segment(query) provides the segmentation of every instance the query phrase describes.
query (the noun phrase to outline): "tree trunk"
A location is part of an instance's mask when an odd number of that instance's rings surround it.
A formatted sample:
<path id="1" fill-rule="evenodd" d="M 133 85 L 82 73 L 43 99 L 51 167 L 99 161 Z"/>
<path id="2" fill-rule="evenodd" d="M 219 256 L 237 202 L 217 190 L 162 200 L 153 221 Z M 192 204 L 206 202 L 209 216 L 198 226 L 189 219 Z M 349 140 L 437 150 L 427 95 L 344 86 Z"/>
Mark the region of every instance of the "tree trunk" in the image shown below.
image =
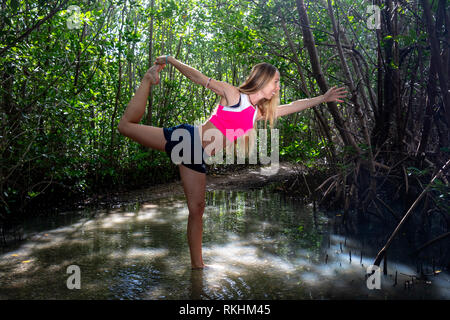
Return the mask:
<path id="1" fill-rule="evenodd" d="M 448 91 L 447 74 L 443 68 L 444 66 L 441 59 L 439 42 L 437 37 L 432 15 L 428 0 L 421 0 L 422 5 L 424 9 L 424 13 L 426 28 L 428 32 L 429 36 L 429 40 L 431 47 L 431 57 L 436 67 L 439 82 L 442 96 L 444 104 L 444 108 L 445 116 L 447 122 L 447 126 L 450 126 L 450 95 Z M 450 129 L 448 134 L 450 138 Z"/>
<path id="2" fill-rule="evenodd" d="M 303 36 L 304 44 L 308 51 L 313 72 L 313 74 L 323 94 L 326 93 L 329 87 L 322 71 L 314 39 L 310 27 L 309 19 L 306 12 L 306 8 L 303 0 L 296 0 L 297 8 L 299 13 Z M 328 102 L 327 105 L 336 126 L 346 146 L 351 145 L 359 155 L 361 152 L 354 139 L 347 131 L 345 122 L 341 116 L 335 102 Z"/>
<path id="3" fill-rule="evenodd" d="M 398 1 L 396 0 L 391 4 L 391 13 L 393 14 L 392 25 L 393 49 L 393 65 L 394 99 L 393 103 L 395 108 L 395 128 L 396 126 L 395 144 L 394 149 L 399 151 L 404 150 L 404 146 L 403 142 L 404 138 L 404 133 L 402 129 L 406 120 L 401 97 L 401 89 L 400 66 L 399 52 L 398 31 Z"/>
<path id="4" fill-rule="evenodd" d="M 178 87 L 178 90 L 173 90 L 173 86 L 166 86 L 164 90 L 163 99 L 164 99 L 162 104 L 161 102 L 161 107 L 163 108 L 161 117 L 159 117 L 159 121 L 158 125 L 159 127 L 163 127 L 168 117 L 169 119 L 172 115 L 168 114 L 168 109 L 167 105 L 176 102 L 172 100 L 171 94 L 172 95 L 174 91 L 178 93 L 180 89 Z M 183 41 L 183 37 L 180 37 L 175 54 L 175 59 L 180 59 L 181 46 Z M 172 67 L 169 72 L 169 83 L 173 83 L 175 77 L 177 73 L 175 68 Z M 181 81 L 177 83 L 181 86 Z M 183 75 L 179 74 L 180 77 L 184 77 Z M 189 62 L 185 63 L 189 64 Z M 192 84 L 191 81 L 190 84 Z"/>
<path id="5" fill-rule="evenodd" d="M 113 159 L 113 154 L 115 142 L 116 130 L 116 117 L 119 104 L 120 100 L 121 93 L 122 71 L 122 51 L 121 49 L 123 28 L 124 24 L 124 18 L 126 10 L 126 5 L 125 3 L 122 12 L 121 28 L 119 34 L 118 47 L 119 45 L 118 58 L 118 80 L 117 85 L 118 83 L 116 94 L 114 108 L 111 118 L 111 124 L 110 128 L 111 132 L 110 147 L 110 152 L 109 152 L 111 164 L 114 164 Z"/>
<path id="6" fill-rule="evenodd" d="M 301 65 L 300 61 L 298 60 L 297 51 L 287 29 L 284 18 L 284 16 L 280 14 L 283 29 L 286 37 L 288 41 L 289 47 L 292 53 L 292 56 L 301 80 L 300 87 L 301 85 L 302 90 L 309 99 L 311 96 L 306 83 L 304 74 Z M 335 148 L 332 140 L 331 129 L 328 124 L 324 117 L 320 114 L 316 108 L 313 108 L 314 113 L 319 123 L 319 127 L 321 127 L 329 143 L 330 152 L 331 158 L 329 159 L 332 164 L 336 156 Z M 294 122 L 296 122 L 299 113 L 295 114 Z"/>
<path id="7" fill-rule="evenodd" d="M 360 123 L 359 124 L 365 139 L 368 146 L 369 162 L 369 170 L 370 174 L 369 178 L 370 182 L 370 187 L 365 201 L 363 201 L 363 211 L 366 211 L 368 204 L 376 193 L 375 169 L 372 148 L 370 144 L 370 137 L 367 122 L 360 106 L 357 95 L 357 89 L 353 81 L 353 78 L 343 52 L 342 45 L 341 46 L 339 31 L 335 21 L 333 9 L 331 4 L 331 0 L 328 0 L 328 10 L 334 34 L 334 36 L 338 52 L 345 78 L 348 79 L 348 85 L 352 94 L 351 99 L 354 105 L 356 114 Z M 358 179 L 357 174 L 355 174 L 354 179 Z M 359 185 L 365 189 L 367 186 L 363 185 Z"/>
<path id="8" fill-rule="evenodd" d="M 150 21 L 149 32 L 149 49 L 148 58 L 149 56 L 148 64 L 149 68 L 152 66 L 153 62 L 153 58 L 152 54 L 153 48 L 153 19 L 154 0 L 152 0 L 150 6 L 150 10 L 152 14 Z M 153 90 L 150 90 L 149 96 L 148 100 L 147 115 L 145 122 L 148 125 L 152 125 L 153 94 Z"/>
<path id="9" fill-rule="evenodd" d="M 395 110 L 396 103 L 395 98 L 395 87 L 396 83 L 394 70 L 396 66 L 394 56 L 394 40 L 392 35 L 393 31 L 392 24 L 392 1 L 387 1 L 386 4 L 381 11 L 382 15 L 381 28 L 381 32 L 377 32 L 379 55 L 378 67 L 379 75 L 378 84 L 379 88 L 378 111 L 375 117 L 375 124 L 372 133 L 372 145 L 379 148 L 384 144 L 390 135 L 392 116 L 392 110 Z M 384 60 L 381 50 L 384 46 Z M 384 78 L 383 74 L 382 70 L 384 70 Z"/>
<path id="10" fill-rule="evenodd" d="M 432 116 L 432 108 L 434 105 L 437 94 L 436 81 L 436 67 L 433 60 L 431 60 L 429 70 L 429 76 L 427 84 L 426 108 L 425 115 L 423 122 L 423 127 L 421 137 L 418 148 L 416 153 L 420 158 L 424 154 L 426 147 L 428 143 L 428 138 L 431 130 Z"/>
<path id="11" fill-rule="evenodd" d="M 80 72 L 81 61 L 81 52 L 82 54 L 81 46 L 80 46 L 77 53 L 77 57 L 75 63 L 75 72 L 73 88 L 73 93 L 75 94 L 77 90 L 76 89 L 78 85 L 78 80 Z M 86 30 L 87 24 L 83 24 L 83 29 L 80 36 L 79 43 L 81 44 L 86 33 Z"/>

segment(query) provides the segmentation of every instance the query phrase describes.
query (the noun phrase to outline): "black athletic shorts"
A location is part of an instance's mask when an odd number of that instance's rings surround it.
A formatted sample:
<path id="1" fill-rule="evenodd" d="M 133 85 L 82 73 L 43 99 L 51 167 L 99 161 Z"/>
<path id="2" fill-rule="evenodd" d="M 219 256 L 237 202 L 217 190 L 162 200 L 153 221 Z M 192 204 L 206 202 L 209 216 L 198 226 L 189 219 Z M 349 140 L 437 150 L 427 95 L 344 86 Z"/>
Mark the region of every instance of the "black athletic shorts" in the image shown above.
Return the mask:
<path id="1" fill-rule="evenodd" d="M 174 164 L 181 164 L 195 171 L 206 174 L 206 165 L 204 159 L 207 155 L 204 151 L 201 141 L 198 127 L 195 127 L 189 124 L 183 124 L 163 129 L 164 135 L 166 140 L 165 151 L 171 159 Z M 184 150 L 191 154 L 184 155 Z M 177 148 L 172 155 L 172 150 L 177 147 Z M 187 139 L 186 143 L 183 139 Z"/>

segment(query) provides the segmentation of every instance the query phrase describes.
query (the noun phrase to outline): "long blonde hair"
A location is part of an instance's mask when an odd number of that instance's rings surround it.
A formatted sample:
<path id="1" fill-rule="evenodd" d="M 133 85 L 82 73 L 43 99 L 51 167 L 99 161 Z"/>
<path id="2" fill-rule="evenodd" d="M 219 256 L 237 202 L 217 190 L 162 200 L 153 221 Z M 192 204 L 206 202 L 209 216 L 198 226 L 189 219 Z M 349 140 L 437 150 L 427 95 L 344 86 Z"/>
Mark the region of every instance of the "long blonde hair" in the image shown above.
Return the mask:
<path id="1" fill-rule="evenodd" d="M 273 78 L 277 72 L 279 73 L 278 69 L 272 65 L 268 63 L 259 63 L 254 66 L 251 71 L 249 75 L 242 85 L 241 84 L 238 88 L 240 92 L 249 95 L 257 92 L 266 86 Z M 267 127 L 267 122 L 268 120 L 272 129 L 275 124 L 275 119 L 276 109 L 279 104 L 279 95 L 278 93 L 269 100 L 264 99 L 258 104 L 258 108 L 262 114 L 265 118 L 265 127 Z"/>
<path id="2" fill-rule="evenodd" d="M 238 88 L 240 92 L 249 95 L 257 92 L 266 86 L 273 78 L 277 72 L 279 73 L 278 69 L 269 63 L 261 63 L 254 65 L 249 75 L 244 82 Z M 274 128 L 276 121 L 276 110 L 279 104 L 279 93 L 277 92 L 270 100 L 264 99 L 256 105 L 264 118 L 264 126 L 267 130 L 267 121 L 270 125 L 270 128 Z M 238 148 L 245 148 L 240 152 L 244 151 L 245 156 L 250 156 L 255 149 L 254 146 L 255 144 L 256 132 L 255 127 L 235 141 L 235 145 L 237 144 Z M 229 147 L 233 147 L 232 143 Z"/>

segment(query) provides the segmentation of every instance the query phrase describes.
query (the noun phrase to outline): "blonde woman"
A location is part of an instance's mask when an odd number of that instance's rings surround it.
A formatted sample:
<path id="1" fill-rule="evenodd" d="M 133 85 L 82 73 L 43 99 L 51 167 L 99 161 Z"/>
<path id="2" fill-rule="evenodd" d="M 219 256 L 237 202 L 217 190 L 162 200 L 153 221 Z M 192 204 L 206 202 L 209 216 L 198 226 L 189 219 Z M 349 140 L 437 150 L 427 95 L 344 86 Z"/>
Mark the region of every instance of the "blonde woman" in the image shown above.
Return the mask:
<path id="1" fill-rule="evenodd" d="M 178 164 L 183 187 L 186 196 L 189 213 L 187 231 L 188 244 L 190 249 L 191 265 L 192 269 L 201 269 L 205 267 L 202 256 L 202 219 L 205 206 L 206 172 L 205 159 L 215 154 L 219 150 L 234 143 L 236 139 L 245 137 L 255 126 L 256 121 L 264 120 L 274 126 L 276 118 L 312 107 L 324 102 L 335 101 L 342 102 L 345 92 L 343 88 L 331 88 L 326 94 L 310 99 L 298 100 L 286 105 L 279 105 L 280 73 L 275 67 L 267 63 L 261 63 L 254 66 L 244 83 L 238 87 L 207 77 L 197 70 L 181 62 L 170 56 L 161 56 L 156 59 L 155 64 L 145 74 L 137 91 L 130 101 L 118 126 L 120 133 L 145 146 L 154 149 L 164 151 L 169 155 L 174 163 Z M 169 128 L 161 128 L 138 124 L 144 114 L 150 88 L 160 82 L 159 73 L 169 62 L 190 80 L 211 90 L 220 96 L 219 105 L 209 119 L 200 126 L 195 126 L 184 124 Z M 211 130 L 215 133 L 219 132 L 219 139 L 211 138 Z"/>

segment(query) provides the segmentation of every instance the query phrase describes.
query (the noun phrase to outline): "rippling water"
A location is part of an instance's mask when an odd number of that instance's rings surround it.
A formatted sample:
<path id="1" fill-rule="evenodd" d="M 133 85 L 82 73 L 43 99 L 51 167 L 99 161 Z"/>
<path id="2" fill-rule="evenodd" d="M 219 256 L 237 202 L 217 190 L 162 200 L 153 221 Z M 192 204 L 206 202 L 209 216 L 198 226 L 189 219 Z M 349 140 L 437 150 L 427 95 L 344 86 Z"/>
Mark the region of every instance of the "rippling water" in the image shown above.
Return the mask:
<path id="1" fill-rule="evenodd" d="M 450 299 L 450 276 L 443 271 L 424 280 L 416 280 L 412 286 L 407 283 L 417 272 L 416 267 L 389 260 L 388 275 L 382 275 L 380 290 L 368 290 L 365 279 L 366 267 L 372 263 L 379 245 L 371 250 L 371 238 L 361 239 L 339 235 L 330 215 L 314 211 L 311 205 L 305 205 L 286 198 L 267 189 L 245 191 L 208 191 L 204 220 L 204 259 L 208 269 L 191 271 L 186 235 L 188 212 L 184 196 L 178 196 L 106 210 L 68 213 L 33 225 L 33 230 L 27 230 L 27 240 L 0 255 L 0 299 L 343 299 Z M 71 275 L 66 272 L 69 265 L 79 265 L 81 289 L 67 289 L 67 280 Z M 396 271 L 398 283 L 394 287 Z"/>

